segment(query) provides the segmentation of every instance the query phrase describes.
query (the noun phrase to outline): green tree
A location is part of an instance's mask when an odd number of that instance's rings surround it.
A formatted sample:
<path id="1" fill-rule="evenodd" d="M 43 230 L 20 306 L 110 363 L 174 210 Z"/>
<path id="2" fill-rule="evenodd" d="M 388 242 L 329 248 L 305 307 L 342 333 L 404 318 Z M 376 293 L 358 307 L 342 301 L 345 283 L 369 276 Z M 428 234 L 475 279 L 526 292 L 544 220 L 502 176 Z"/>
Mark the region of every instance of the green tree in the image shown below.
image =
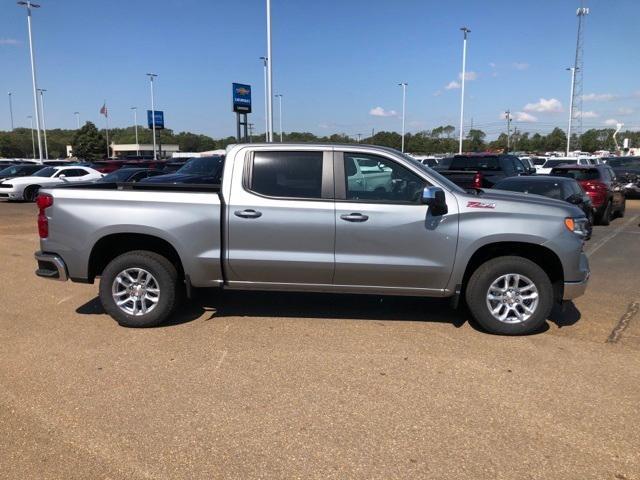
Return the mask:
<path id="1" fill-rule="evenodd" d="M 472 129 L 468 131 L 465 149 L 468 151 L 479 152 L 485 149 L 485 144 L 484 140 L 486 136 L 484 132 L 478 129 Z"/>
<path id="2" fill-rule="evenodd" d="M 89 160 L 96 160 L 105 158 L 106 154 L 106 144 L 105 139 L 92 122 L 86 122 L 84 126 L 75 134 L 72 143 L 73 155 L 78 158 Z"/>

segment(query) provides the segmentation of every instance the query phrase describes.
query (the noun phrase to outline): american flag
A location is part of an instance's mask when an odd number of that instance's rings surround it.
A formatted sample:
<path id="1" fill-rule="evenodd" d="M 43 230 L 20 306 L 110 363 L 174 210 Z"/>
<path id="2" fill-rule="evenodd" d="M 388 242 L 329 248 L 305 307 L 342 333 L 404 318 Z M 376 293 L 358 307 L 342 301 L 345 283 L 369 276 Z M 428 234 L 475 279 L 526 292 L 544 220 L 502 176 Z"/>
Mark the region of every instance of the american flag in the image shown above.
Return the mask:
<path id="1" fill-rule="evenodd" d="M 99 113 L 105 116 L 106 117 L 108 117 L 108 110 L 106 106 L 106 101 L 101 108 Z"/>

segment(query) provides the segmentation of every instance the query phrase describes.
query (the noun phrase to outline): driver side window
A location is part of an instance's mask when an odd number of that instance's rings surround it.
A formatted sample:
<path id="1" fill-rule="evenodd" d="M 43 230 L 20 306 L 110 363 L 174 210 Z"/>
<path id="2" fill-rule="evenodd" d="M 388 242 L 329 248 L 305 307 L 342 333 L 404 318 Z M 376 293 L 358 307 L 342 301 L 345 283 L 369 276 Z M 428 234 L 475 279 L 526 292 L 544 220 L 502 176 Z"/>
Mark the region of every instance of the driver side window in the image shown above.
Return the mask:
<path id="1" fill-rule="evenodd" d="M 419 204 L 423 189 L 429 185 L 426 181 L 404 167 L 383 157 L 372 155 L 344 152 L 344 159 L 346 200 L 376 203 L 396 203 Z"/>

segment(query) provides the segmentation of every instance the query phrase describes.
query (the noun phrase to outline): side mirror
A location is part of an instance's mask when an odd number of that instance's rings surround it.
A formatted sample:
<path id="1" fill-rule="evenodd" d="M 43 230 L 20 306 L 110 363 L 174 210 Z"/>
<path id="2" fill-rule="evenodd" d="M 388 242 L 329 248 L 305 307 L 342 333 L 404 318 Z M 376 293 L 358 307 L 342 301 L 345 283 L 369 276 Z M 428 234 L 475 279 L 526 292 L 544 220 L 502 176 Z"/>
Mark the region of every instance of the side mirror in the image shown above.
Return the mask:
<path id="1" fill-rule="evenodd" d="M 427 205 L 431 211 L 432 215 L 439 216 L 448 213 L 448 207 L 447 207 L 445 194 L 443 189 L 439 187 L 435 187 L 425 187 L 422 193 L 421 203 Z"/>
<path id="2" fill-rule="evenodd" d="M 62 174 L 57 178 L 64 180 L 66 180 L 66 175 Z"/>

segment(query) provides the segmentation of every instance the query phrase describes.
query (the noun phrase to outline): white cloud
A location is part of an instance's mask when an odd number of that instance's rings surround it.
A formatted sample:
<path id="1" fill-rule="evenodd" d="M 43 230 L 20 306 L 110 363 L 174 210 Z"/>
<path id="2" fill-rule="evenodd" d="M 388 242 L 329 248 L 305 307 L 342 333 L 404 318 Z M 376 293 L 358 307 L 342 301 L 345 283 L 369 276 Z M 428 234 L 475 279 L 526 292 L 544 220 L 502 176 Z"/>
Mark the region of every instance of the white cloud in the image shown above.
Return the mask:
<path id="1" fill-rule="evenodd" d="M 553 113 L 562 112 L 563 108 L 561 102 L 554 98 L 548 99 L 540 98 L 539 102 L 526 104 L 523 110 L 529 112 L 540 112 Z"/>
<path id="2" fill-rule="evenodd" d="M 461 88 L 461 86 L 459 82 L 455 81 L 452 81 L 444 87 L 446 89 L 444 90 L 449 90 Z"/>
<path id="3" fill-rule="evenodd" d="M 616 126 L 617 123 L 619 123 L 618 120 L 611 118 L 606 120 L 605 120 L 604 124 L 608 126 Z"/>
<path id="4" fill-rule="evenodd" d="M 492 68 L 496 68 L 496 63 L 492 62 L 491 61 L 488 65 Z"/>
<path id="5" fill-rule="evenodd" d="M 526 70 L 531 66 L 527 63 L 523 62 L 516 62 L 512 64 L 514 69 L 522 71 L 525 70 Z"/>
<path id="6" fill-rule="evenodd" d="M 595 112 L 593 111 L 585 111 L 583 112 L 582 113 L 582 117 L 583 119 L 588 118 L 596 118 L 600 116 Z"/>
<path id="7" fill-rule="evenodd" d="M 627 107 L 619 107 L 617 111 L 619 115 L 630 115 L 634 113 L 634 109 Z"/>
<path id="8" fill-rule="evenodd" d="M 520 112 L 515 112 L 514 119 L 515 121 L 520 122 L 530 123 L 537 122 L 538 118 L 526 112 L 518 111 Z"/>
<path id="9" fill-rule="evenodd" d="M 619 96 L 609 93 L 601 93 L 603 94 L 589 93 L 591 94 L 586 94 L 582 97 L 584 101 L 610 101 L 615 99 Z"/>
<path id="10" fill-rule="evenodd" d="M 0 45 L 18 45 L 22 43 L 19 40 L 11 38 L 0 38 Z"/>
<path id="11" fill-rule="evenodd" d="M 468 81 L 472 81 L 477 79 L 478 78 L 478 74 L 477 73 L 473 71 L 468 71 L 470 72 L 465 72 L 465 80 Z M 462 80 L 462 73 L 459 74 L 459 79 Z"/>
<path id="12" fill-rule="evenodd" d="M 399 114 L 394 110 L 386 110 L 380 106 L 376 106 L 378 107 L 373 108 L 369 111 L 369 115 L 373 116 L 382 117 L 387 117 L 396 116 Z"/>

